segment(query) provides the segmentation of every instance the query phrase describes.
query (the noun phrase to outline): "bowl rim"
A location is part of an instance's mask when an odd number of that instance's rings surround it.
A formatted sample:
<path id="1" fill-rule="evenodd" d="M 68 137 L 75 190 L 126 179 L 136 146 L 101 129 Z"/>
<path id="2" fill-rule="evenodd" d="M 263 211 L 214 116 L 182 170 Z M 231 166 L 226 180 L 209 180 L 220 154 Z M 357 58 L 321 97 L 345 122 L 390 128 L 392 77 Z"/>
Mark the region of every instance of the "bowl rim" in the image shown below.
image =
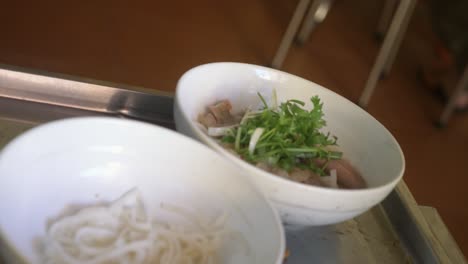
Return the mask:
<path id="1" fill-rule="evenodd" d="M 185 72 L 178 81 L 175 96 L 175 104 L 180 110 L 182 116 L 187 122 L 191 130 L 195 132 L 197 137 L 204 142 L 227 158 L 247 169 L 252 170 L 257 174 L 266 179 L 270 179 L 284 185 L 288 188 L 293 188 L 297 190 L 319 192 L 325 194 L 340 193 L 344 195 L 353 195 L 373 192 L 378 193 L 384 191 L 390 187 L 394 187 L 402 178 L 405 171 L 406 165 L 404 154 L 399 144 L 391 132 L 369 113 L 358 106 L 355 103 L 331 90 L 324 87 L 318 84 L 301 77 L 287 72 L 263 66 L 248 63 L 230 62 L 214 62 L 197 66 Z M 189 89 L 182 85 L 189 76 L 199 71 L 211 68 L 220 67 L 218 66 L 239 67 L 246 67 L 250 69 L 259 69 L 269 71 L 295 79 L 297 79 L 315 87 L 315 88 L 338 97 L 347 103 L 356 106 L 356 110 L 361 112 L 381 129 L 396 147 L 401 164 L 402 165 L 396 177 L 384 184 L 372 187 L 368 187 L 361 189 L 336 189 L 304 184 L 287 179 L 261 169 L 253 165 L 238 158 L 223 148 L 199 128 L 189 116 L 184 105 L 180 101 L 184 92 Z"/>
<path id="2" fill-rule="evenodd" d="M 85 124 L 89 121 L 95 121 L 101 123 L 108 123 L 120 125 L 130 125 L 139 129 L 149 129 L 154 130 L 155 134 L 163 132 L 171 135 L 171 136 L 183 141 L 187 144 L 191 144 L 215 157 L 228 166 L 234 171 L 238 171 L 234 165 L 227 161 L 211 148 L 201 143 L 174 130 L 157 125 L 144 122 L 143 121 L 104 116 L 86 116 L 84 117 L 72 117 L 50 121 L 31 128 L 17 136 L 12 140 L 2 149 L 0 149 L 0 164 L 2 164 L 5 156 L 8 156 L 16 147 L 16 145 L 20 144 L 26 139 L 37 134 L 43 133 L 43 131 L 51 127 L 61 127 L 70 123 L 81 123 Z M 286 249 L 286 240 L 285 231 L 279 213 L 275 208 L 271 200 L 267 198 L 265 194 L 246 177 L 235 177 L 244 179 L 240 180 L 250 187 L 251 191 L 255 195 L 263 205 L 273 216 L 272 223 L 279 236 L 279 249 L 277 253 L 275 264 L 282 264 L 284 253 Z M 11 240 L 5 233 L 0 225 L 0 245 L 4 245 L 4 248 L 12 252 L 15 258 L 25 263 L 29 263 L 29 259 Z M 239 174 L 245 174 L 245 172 L 239 172 Z"/>

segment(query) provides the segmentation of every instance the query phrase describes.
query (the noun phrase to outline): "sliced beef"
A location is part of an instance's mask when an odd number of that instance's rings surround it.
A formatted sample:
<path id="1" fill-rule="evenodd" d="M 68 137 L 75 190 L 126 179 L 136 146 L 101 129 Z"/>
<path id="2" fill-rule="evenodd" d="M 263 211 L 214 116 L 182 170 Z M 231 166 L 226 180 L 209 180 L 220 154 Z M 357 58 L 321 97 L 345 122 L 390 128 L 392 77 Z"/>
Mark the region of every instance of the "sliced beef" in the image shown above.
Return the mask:
<path id="1" fill-rule="evenodd" d="M 206 127 L 217 127 L 232 124 L 237 120 L 231 113 L 232 107 L 231 103 L 227 100 L 222 100 L 213 105 L 207 106 L 208 112 L 198 115 L 198 121 Z"/>
<path id="2" fill-rule="evenodd" d="M 232 107 L 231 103 L 227 100 L 222 100 L 215 104 L 208 107 L 209 112 L 214 116 L 218 125 L 232 123 L 232 122 L 234 118 L 231 113 Z"/>
<path id="3" fill-rule="evenodd" d="M 321 180 L 320 181 L 320 176 L 316 174 L 309 170 L 294 168 L 289 174 L 289 178 L 294 181 L 311 185 L 319 186 L 323 186 L 323 184 Z"/>
<path id="4" fill-rule="evenodd" d="M 330 160 L 327 169 L 330 170 L 335 169 L 337 173 L 337 182 L 340 188 L 357 189 L 366 188 L 367 184 L 358 171 L 347 161 L 342 159 L 340 160 Z"/>
<path id="5" fill-rule="evenodd" d="M 205 126 L 206 128 L 211 127 L 213 127 L 217 125 L 217 123 L 216 119 L 212 113 L 207 113 L 203 114 L 199 114 L 198 118 L 198 122 Z"/>

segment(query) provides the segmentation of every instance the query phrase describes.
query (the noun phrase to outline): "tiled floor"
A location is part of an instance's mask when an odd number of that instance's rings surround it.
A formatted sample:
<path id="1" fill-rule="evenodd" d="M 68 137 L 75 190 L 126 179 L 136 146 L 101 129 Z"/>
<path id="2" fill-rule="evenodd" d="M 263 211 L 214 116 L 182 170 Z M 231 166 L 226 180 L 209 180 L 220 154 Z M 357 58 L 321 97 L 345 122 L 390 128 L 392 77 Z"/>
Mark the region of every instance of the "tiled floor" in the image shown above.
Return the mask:
<path id="1" fill-rule="evenodd" d="M 174 90 L 178 77 L 191 66 L 214 61 L 238 61 L 266 65 L 272 57 L 297 2 L 284 0 L 220 1 L 211 0 L 187 1 L 183 4 L 167 1 L 100 1 L 72 3 L 68 1 L 46 0 L 31 2 L 9 1 L 0 7 L 0 63 L 11 64 L 170 91 Z M 435 129 L 431 122 L 440 114 L 442 107 L 418 81 L 415 74 L 419 65 L 427 61 L 431 54 L 431 41 L 433 37 L 423 8 L 418 6 L 394 69 L 388 78 L 380 82 L 368 110 L 392 132 L 403 147 L 407 162 L 406 181 L 419 203 L 436 207 L 466 255 L 468 255 L 468 164 L 468 116 L 458 115 L 452 119 L 448 128 L 444 130 Z M 302 47 L 293 47 L 284 65 L 284 70 L 299 75 L 329 88 L 353 100 L 358 98 L 379 46 L 372 34 L 379 16 L 381 1 L 362 0 L 344 1 L 337 0 L 325 22 L 317 28 L 309 41 Z"/>

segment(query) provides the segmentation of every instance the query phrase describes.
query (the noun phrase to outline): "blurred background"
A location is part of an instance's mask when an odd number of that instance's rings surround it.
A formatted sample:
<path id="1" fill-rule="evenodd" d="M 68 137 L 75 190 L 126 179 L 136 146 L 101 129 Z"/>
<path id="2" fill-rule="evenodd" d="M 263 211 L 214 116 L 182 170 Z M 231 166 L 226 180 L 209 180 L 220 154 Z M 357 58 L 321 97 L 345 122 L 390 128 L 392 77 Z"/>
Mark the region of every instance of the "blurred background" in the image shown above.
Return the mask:
<path id="1" fill-rule="evenodd" d="M 265 65 L 270 65 L 297 5 L 297 0 L 201 1 L 70 1 L 44 0 L 40 1 L 3 1 L 0 10 L 0 63 L 14 65 L 173 92 L 178 79 L 183 72 L 199 64 L 218 61 L 234 61 Z M 439 88 L 443 86 L 449 95 L 460 74 L 459 52 L 453 51 L 434 23 L 434 1 L 444 8 L 445 1 L 420 0 L 416 5 L 391 72 L 378 83 L 367 110 L 393 133 L 401 145 L 406 157 L 407 167 L 404 179 L 419 204 L 436 207 L 464 254 L 468 255 L 468 113 L 456 111 L 445 128 L 436 128 L 434 124 L 445 106 Z M 361 94 L 381 45 L 375 33 L 384 7 L 384 1 L 362 0 L 335 0 L 324 21 L 317 26 L 303 45 L 292 44 L 281 69 L 320 84 L 356 102 Z"/>

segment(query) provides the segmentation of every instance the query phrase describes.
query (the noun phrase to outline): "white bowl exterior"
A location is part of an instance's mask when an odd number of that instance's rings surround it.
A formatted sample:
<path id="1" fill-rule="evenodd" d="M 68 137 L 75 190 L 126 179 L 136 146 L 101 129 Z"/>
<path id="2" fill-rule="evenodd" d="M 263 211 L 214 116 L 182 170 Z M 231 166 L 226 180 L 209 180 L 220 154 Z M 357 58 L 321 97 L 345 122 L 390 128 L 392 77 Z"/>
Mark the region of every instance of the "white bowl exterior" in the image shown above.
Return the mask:
<path id="1" fill-rule="evenodd" d="M 56 215 L 68 205 L 75 204 L 88 204 L 100 201 L 110 201 L 117 198 L 126 191 L 137 186 L 141 192 L 152 214 L 162 217 L 167 217 L 157 209 L 161 201 L 210 214 L 226 210 L 229 215 L 227 226 L 231 229 L 240 231 L 248 243 L 251 250 L 247 256 L 242 250 L 223 249 L 224 263 L 281 263 L 284 246 L 284 234 L 279 218 L 266 199 L 252 187 L 248 179 L 240 174 L 237 168 L 202 145 L 169 130 L 138 122 L 111 118 L 79 118 L 50 123 L 32 130 L 21 136 L 6 147 L 0 156 L 0 212 L 9 212 L 0 214 L 0 233 L 23 254 L 23 257 L 33 263 L 38 263 L 38 257 L 32 243 L 34 238 L 44 235 L 47 219 Z"/>
<path id="2" fill-rule="evenodd" d="M 384 199 L 400 180 L 404 170 L 404 161 L 403 154 L 398 144 L 391 134 L 376 120 L 366 112 L 348 100 L 329 90 L 299 77 L 276 70 L 254 65 L 235 63 L 214 63 L 197 67 L 184 74 L 177 85 L 176 100 L 174 112 L 177 130 L 210 146 L 238 165 L 248 171 L 252 179 L 274 203 L 285 223 L 292 225 L 321 225 L 337 223 L 351 218 L 367 210 Z M 199 113 L 204 112 L 207 106 L 223 99 L 229 99 L 232 103 L 235 112 L 249 107 L 254 107 L 261 104 L 256 92 L 262 93 L 269 101 L 272 95 L 275 88 L 279 102 L 289 99 L 298 99 L 306 102 L 306 107 L 311 107 L 310 98 L 315 95 L 319 96 L 324 104 L 323 108 L 327 122 L 327 130 L 338 137 L 338 143 L 344 152 L 344 157 L 360 170 L 370 188 L 359 190 L 335 190 L 300 184 L 267 173 L 237 158 L 217 144 L 194 124 Z"/>

